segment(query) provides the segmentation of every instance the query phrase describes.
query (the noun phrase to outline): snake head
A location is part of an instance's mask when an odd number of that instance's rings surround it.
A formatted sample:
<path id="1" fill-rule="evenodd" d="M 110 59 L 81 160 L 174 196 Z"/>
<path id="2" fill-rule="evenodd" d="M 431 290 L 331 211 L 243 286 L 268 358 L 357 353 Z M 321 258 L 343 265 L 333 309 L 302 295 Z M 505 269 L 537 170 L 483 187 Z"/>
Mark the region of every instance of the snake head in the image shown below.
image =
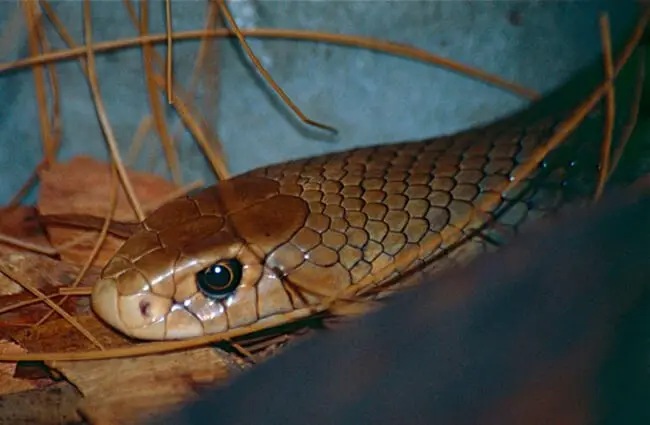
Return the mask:
<path id="1" fill-rule="evenodd" d="M 268 261 L 269 254 L 289 239 L 304 223 L 308 208 L 301 199 L 280 194 L 276 182 L 268 179 L 247 177 L 229 180 L 203 190 L 195 195 L 177 199 L 155 210 L 124 243 L 106 265 L 92 291 L 92 306 L 97 315 L 116 329 L 131 337 L 150 340 L 181 339 L 223 332 L 252 324 L 264 318 L 289 312 L 299 307 L 283 283 L 282 272 Z"/>

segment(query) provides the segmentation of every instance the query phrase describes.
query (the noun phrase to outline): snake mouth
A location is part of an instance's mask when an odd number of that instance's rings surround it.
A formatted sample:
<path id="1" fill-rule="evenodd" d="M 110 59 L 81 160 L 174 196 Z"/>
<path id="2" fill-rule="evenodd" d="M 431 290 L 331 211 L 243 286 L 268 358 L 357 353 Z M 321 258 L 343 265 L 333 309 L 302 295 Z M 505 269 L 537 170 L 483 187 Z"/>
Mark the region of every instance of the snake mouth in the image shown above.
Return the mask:
<path id="1" fill-rule="evenodd" d="M 124 296 L 119 294 L 116 283 L 113 279 L 101 279 L 94 285 L 91 297 L 92 308 L 96 315 L 104 322 L 116 330 L 129 337 L 144 340 L 184 339 L 202 335 L 204 331 L 199 320 L 180 303 L 172 303 L 171 299 L 147 292 Z"/>
<path id="2" fill-rule="evenodd" d="M 119 295 L 114 281 L 110 279 L 101 279 L 94 284 L 91 296 L 91 302 L 92 308 L 101 319 L 108 324 L 121 332 L 128 333 L 128 329 L 127 328 L 120 318 L 118 303 Z"/>

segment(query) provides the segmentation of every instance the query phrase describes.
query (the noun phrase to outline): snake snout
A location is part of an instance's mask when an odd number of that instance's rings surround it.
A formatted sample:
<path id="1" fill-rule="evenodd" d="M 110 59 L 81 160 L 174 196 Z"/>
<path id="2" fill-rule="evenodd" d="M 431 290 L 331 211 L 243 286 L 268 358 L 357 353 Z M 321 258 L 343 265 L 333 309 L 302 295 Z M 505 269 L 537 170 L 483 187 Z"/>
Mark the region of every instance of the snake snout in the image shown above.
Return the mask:
<path id="1" fill-rule="evenodd" d="M 96 314 L 103 320 L 110 325 L 119 330 L 124 330 L 125 326 L 120 317 L 118 306 L 118 297 L 119 297 L 115 281 L 111 279 L 100 279 L 93 287 L 91 298 L 92 307 Z"/>
<path id="2" fill-rule="evenodd" d="M 172 309 L 172 300 L 148 291 L 144 291 L 128 295 L 121 294 L 115 280 L 110 279 L 100 279 L 94 286 L 91 298 L 92 307 L 95 313 L 105 322 L 117 330 L 131 337 L 142 339 L 150 339 L 159 340 L 165 338 L 166 328 L 166 317 Z"/>

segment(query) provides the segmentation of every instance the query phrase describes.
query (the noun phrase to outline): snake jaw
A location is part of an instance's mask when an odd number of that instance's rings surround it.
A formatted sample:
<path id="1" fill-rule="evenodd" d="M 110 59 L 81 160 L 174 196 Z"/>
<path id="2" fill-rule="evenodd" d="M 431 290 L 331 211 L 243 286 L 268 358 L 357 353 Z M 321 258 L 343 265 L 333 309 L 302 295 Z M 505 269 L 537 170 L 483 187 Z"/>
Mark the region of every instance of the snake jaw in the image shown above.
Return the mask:
<path id="1" fill-rule="evenodd" d="M 93 287 L 91 298 L 92 307 L 96 314 L 109 325 L 122 332 L 126 332 L 127 328 L 120 318 L 118 303 L 119 296 L 115 282 L 111 279 L 100 279 Z"/>
<path id="2" fill-rule="evenodd" d="M 166 315 L 172 303 L 169 299 L 166 303 L 164 298 L 150 293 L 142 293 L 124 296 L 119 293 L 115 280 L 110 279 L 101 279 L 94 285 L 91 297 L 92 308 L 99 318 L 116 330 L 129 337 L 146 340 L 160 340 L 165 339 L 166 329 Z"/>

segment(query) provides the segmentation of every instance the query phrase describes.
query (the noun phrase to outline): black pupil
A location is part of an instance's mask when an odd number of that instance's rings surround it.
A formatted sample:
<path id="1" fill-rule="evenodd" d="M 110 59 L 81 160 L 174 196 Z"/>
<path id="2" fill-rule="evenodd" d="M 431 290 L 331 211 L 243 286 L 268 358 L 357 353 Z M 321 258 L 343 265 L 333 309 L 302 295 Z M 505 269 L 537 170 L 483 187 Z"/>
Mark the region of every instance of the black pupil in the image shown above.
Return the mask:
<path id="1" fill-rule="evenodd" d="M 207 296 L 213 298 L 224 298 L 232 294 L 239 284 L 241 280 L 242 270 L 242 265 L 238 260 L 234 259 L 220 261 L 197 273 L 197 283 L 200 290 Z"/>

